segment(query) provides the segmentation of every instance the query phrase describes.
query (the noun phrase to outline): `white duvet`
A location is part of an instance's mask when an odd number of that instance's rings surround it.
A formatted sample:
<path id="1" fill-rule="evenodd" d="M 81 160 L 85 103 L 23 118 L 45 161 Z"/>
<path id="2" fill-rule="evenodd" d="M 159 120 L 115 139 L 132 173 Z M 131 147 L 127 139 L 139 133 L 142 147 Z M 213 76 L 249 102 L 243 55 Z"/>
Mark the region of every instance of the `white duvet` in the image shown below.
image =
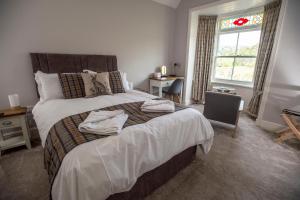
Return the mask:
<path id="1" fill-rule="evenodd" d="M 213 139 L 213 130 L 208 120 L 199 112 L 191 108 L 190 108 L 159 117 L 151 120 L 146 123 L 127 127 L 121 131 L 119 135 L 109 137 L 85 143 L 76 147 L 66 155 L 62 163 L 59 171 L 54 181 L 51 193 L 53 200 L 100 200 L 105 199 L 112 194 L 127 191 L 134 185 L 138 177 L 164 163 L 173 157 L 173 156 L 194 145 L 201 144 L 205 153 L 209 152 Z M 32 111 L 39 131 L 43 147 L 50 129 L 55 123 L 67 116 L 109 106 L 125 103 L 149 100 L 157 97 L 145 93 L 132 90 L 125 93 L 113 95 L 101 96 L 93 98 L 65 99 L 50 100 L 46 102 L 37 104 Z"/>

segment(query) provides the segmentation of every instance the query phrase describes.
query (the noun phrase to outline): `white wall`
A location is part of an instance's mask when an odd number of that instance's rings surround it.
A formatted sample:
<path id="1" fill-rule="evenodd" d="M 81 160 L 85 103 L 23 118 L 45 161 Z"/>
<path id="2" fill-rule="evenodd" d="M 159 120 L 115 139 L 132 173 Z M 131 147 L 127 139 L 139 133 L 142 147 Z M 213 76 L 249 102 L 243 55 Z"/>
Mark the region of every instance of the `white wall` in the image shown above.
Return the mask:
<path id="1" fill-rule="evenodd" d="M 176 69 L 176 74 L 181 76 L 185 76 L 185 82 L 183 94 L 183 100 L 185 104 L 191 104 L 192 87 L 193 71 L 193 67 L 187 67 L 190 66 L 194 66 L 194 62 L 195 54 L 196 42 L 195 44 L 197 33 L 197 16 L 195 15 L 192 16 L 190 12 L 191 9 L 199 6 L 218 1 L 216 0 L 182 0 L 176 10 L 176 21 L 174 41 L 173 62 L 179 63 L 180 67 Z"/>
<path id="2" fill-rule="evenodd" d="M 281 35 L 280 35 L 278 47 L 276 55 L 274 69 L 272 74 L 270 87 L 270 91 L 268 95 L 266 105 L 264 111 L 262 115 L 262 120 L 269 122 L 282 124 L 283 123 L 280 117 L 281 110 L 288 107 L 292 107 L 300 104 L 300 35 L 300 25 L 299 21 L 300 17 L 299 11 L 300 11 L 300 0 L 288 0 L 285 14 L 284 16 L 282 26 L 283 24 Z"/>
<path id="3" fill-rule="evenodd" d="M 176 10 L 176 26 L 174 40 L 174 62 L 177 62 L 182 66 L 176 70 L 178 71 L 176 71 L 178 75 L 185 75 L 185 71 L 187 56 L 186 54 L 187 50 L 188 38 L 187 33 L 188 35 L 189 15 L 189 9 L 197 7 L 206 4 L 218 1 L 219 0 L 182 0 Z"/>
<path id="4" fill-rule="evenodd" d="M 181 75 L 185 74 L 186 80 L 184 95 L 184 102 L 188 105 L 191 101 L 191 93 L 193 74 L 195 51 L 197 31 L 198 21 L 198 15 L 217 15 L 224 14 L 230 12 L 235 12 L 240 9 L 244 10 L 248 9 L 252 7 L 257 7 L 266 2 L 246 1 L 237 2 L 239 1 L 221 0 L 222 1 L 211 0 L 204 1 L 190 0 L 186 1 L 182 1 L 178 8 L 176 12 L 177 19 L 176 20 L 176 29 L 174 49 L 174 58 L 177 62 L 181 63 L 181 67 L 177 73 Z M 235 86 L 218 83 L 215 83 L 211 86 L 221 86 L 226 87 L 235 88 L 236 92 L 240 95 L 245 102 L 244 109 L 246 109 L 248 104 L 251 99 L 253 93 L 253 89 L 247 87 Z M 187 61 L 188 59 L 188 65 L 186 66 Z M 190 34 L 188 36 L 188 29 Z"/>
<path id="5" fill-rule="evenodd" d="M 170 64 L 173 52 L 172 49 L 175 20 L 175 10 L 149 0 L 100 0 L 96 1 L 68 0 L 51 0 L 46 1 L 34 0 L 0 0 L 0 65 L 1 69 L 0 80 L 0 108 L 8 106 L 8 102 L 7 95 L 13 93 L 19 93 L 23 105 L 34 104 L 37 100 L 33 78 L 29 53 L 36 52 L 102 54 L 113 54 L 117 55 L 120 70 L 128 72 L 128 79 L 134 82 L 136 87 L 148 89 L 148 75 L 153 72 L 155 68 L 163 64 Z"/>
<path id="6" fill-rule="evenodd" d="M 281 109 L 288 107 L 292 107 L 299 104 L 300 100 L 300 30 L 299 16 L 300 6 L 300 0 L 288 0 L 287 7 L 283 21 L 283 25 L 278 43 L 277 54 L 276 52 L 274 72 L 271 76 L 270 92 L 268 95 L 266 105 L 262 114 L 262 119 L 270 124 L 278 123 L 283 125 L 283 122 L 280 117 Z M 181 64 L 181 68 L 176 72 L 181 75 L 184 75 L 186 70 L 185 66 L 187 57 L 186 51 L 189 40 L 188 39 L 189 10 L 196 7 L 202 6 L 206 4 L 215 2 L 217 0 L 183 0 L 180 4 L 176 11 L 176 25 L 174 49 L 174 61 L 175 61 Z M 252 94 L 252 89 L 235 86 L 236 91 L 244 98 L 246 104 L 250 101 Z M 245 5 L 245 7 L 249 6 L 251 7 L 260 6 L 269 2 L 269 0 L 261 1 L 255 1 L 251 0 L 243 2 L 250 5 Z M 195 34 L 191 34 L 191 38 L 195 36 Z"/>

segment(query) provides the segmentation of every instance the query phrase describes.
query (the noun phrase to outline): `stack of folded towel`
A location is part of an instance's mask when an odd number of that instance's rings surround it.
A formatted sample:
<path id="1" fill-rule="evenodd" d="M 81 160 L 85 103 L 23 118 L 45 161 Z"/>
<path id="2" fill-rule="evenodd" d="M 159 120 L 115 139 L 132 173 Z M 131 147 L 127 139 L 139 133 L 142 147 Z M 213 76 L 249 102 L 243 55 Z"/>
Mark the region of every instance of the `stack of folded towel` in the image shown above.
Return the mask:
<path id="1" fill-rule="evenodd" d="M 173 101 L 167 100 L 147 100 L 149 101 L 145 101 L 143 105 L 141 106 L 141 110 L 144 112 L 174 112 L 175 110 L 175 105 Z"/>
<path id="2" fill-rule="evenodd" d="M 79 125 L 78 129 L 82 132 L 90 133 L 102 135 L 112 135 L 117 134 L 121 131 L 123 126 L 127 120 L 128 119 L 128 115 L 122 110 L 108 111 L 103 111 L 99 110 L 101 111 L 92 111 L 84 121 Z"/>

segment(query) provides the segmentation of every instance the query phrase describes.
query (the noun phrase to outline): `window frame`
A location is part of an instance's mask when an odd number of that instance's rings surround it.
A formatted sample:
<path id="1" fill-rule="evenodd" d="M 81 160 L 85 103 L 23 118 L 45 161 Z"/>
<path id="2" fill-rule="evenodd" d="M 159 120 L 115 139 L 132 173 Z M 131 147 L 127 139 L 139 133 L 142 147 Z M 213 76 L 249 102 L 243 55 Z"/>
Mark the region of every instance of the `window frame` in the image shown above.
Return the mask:
<path id="1" fill-rule="evenodd" d="M 249 81 L 229 80 L 227 79 L 215 78 L 216 70 L 216 62 L 217 58 L 233 58 L 235 63 L 235 58 L 257 58 L 257 54 L 256 56 L 242 56 L 238 55 L 232 56 L 218 56 L 217 54 L 219 46 L 219 39 L 222 34 L 238 33 L 238 37 L 236 47 L 235 53 L 237 53 L 238 48 L 239 36 L 241 32 L 260 31 L 261 31 L 261 24 L 253 26 L 247 27 L 238 27 L 230 29 L 225 30 L 221 30 L 221 21 L 225 19 L 233 17 L 236 18 L 243 17 L 247 15 L 252 15 L 259 14 L 263 13 L 261 9 L 255 11 L 249 12 L 242 14 L 235 14 L 230 15 L 222 16 L 218 18 L 216 27 L 215 44 L 214 49 L 212 66 L 211 81 L 213 83 L 219 83 L 231 85 L 235 85 L 239 86 L 252 88 L 254 83 L 254 77 L 251 82 Z M 235 66 L 233 65 L 231 77 L 232 78 Z M 253 75 L 255 74 L 256 70 L 256 68 L 255 67 Z"/>

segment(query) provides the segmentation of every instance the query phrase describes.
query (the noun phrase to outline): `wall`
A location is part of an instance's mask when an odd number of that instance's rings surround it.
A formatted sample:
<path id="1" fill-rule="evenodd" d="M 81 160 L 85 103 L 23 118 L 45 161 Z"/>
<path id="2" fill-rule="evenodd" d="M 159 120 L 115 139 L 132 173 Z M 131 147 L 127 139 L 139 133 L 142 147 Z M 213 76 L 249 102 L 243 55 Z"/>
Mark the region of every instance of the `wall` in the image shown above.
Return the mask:
<path id="1" fill-rule="evenodd" d="M 191 93 L 195 52 L 197 31 L 198 21 L 198 15 L 205 14 L 213 15 L 217 15 L 226 13 L 231 12 L 235 12 L 239 9 L 245 10 L 252 7 L 256 7 L 261 6 L 260 4 L 265 2 L 258 3 L 254 1 L 234 2 L 223 0 L 218 2 L 215 0 L 187 0 L 181 2 L 176 12 L 176 29 L 174 49 L 174 56 L 175 60 L 181 64 L 181 68 L 177 69 L 177 74 L 184 75 L 185 73 L 186 79 L 184 95 L 184 102 L 187 104 L 191 103 Z M 222 86 L 226 87 L 235 88 L 236 92 L 241 96 L 245 103 L 243 108 L 246 109 L 249 102 L 252 96 L 253 90 L 252 88 L 214 83 L 213 86 Z M 189 20 L 189 10 L 193 9 L 193 13 L 192 11 Z M 200 6 L 205 7 L 198 10 L 194 9 Z M 188 29 L 190 29 L 190 34 L 188 39 Z M 188 64 L 186 67 L 185 65 L 188 58 Z M 204 5 L 206 4 L 211 4 L 211 6 Z M 188 53 L 186 52 L 189 44 Z"/>
<path id="2" fill-rule="evenodd" d="M 180 63 L 181 67 L 177 68 L 177 74 L 182 75 L 186 74 L 185 73 L 186 57 L 188 40 L 187 36 L 188 32 L 189 18 L 189 9 L 197 7 L 206 4 L 218 1 L 219 0 L 182 0 L 176 10 L 176 26 L 174 39 L 174 61 Z"/>
<path id="3" fill-rule="evenodd" d="M 283 25 L 279 40 L 277 52 L 276 51 L 275 63 L 271 79 L 270 90 L 266 101 L 266 105 L 262 116 L 262 120 L 269 122 L 277 123 L 281 124 L 283 123 L 280 117 L 281 110 L 284 108 L 299 105 L 300 101 L 300 36 L 300 25 L 299 20 L 300 0 L 288 0 L 285 14 L 284 16 L 282 25 Z"/>
<path id="4" fill-rule="evenodd" d="M 134 82 L 135 87 L 148 89 L 148 75 L 153 72 L 155 68 L 163 64 L 169 64 L 173 54 L 172 49 L 174 28 L 175 26 L 175 10 L 149 0 L 103 0 L 93 1 L 71 0 L 50 1 L 30 0 L 23 1 L 17 0 L 0 0 L 0 65 L 1 69 L 0 80 L 0 108 L 8 106 L 8 102 L 7 95 L 13 93 L 19 93 L 23 105 L 34 104 L 37 100 L 29 55 L 30 52 L 72 53 L 97 54 L 116 54 L 118 58 L 119 69 L 128 73 L 128 79 Z"/>

